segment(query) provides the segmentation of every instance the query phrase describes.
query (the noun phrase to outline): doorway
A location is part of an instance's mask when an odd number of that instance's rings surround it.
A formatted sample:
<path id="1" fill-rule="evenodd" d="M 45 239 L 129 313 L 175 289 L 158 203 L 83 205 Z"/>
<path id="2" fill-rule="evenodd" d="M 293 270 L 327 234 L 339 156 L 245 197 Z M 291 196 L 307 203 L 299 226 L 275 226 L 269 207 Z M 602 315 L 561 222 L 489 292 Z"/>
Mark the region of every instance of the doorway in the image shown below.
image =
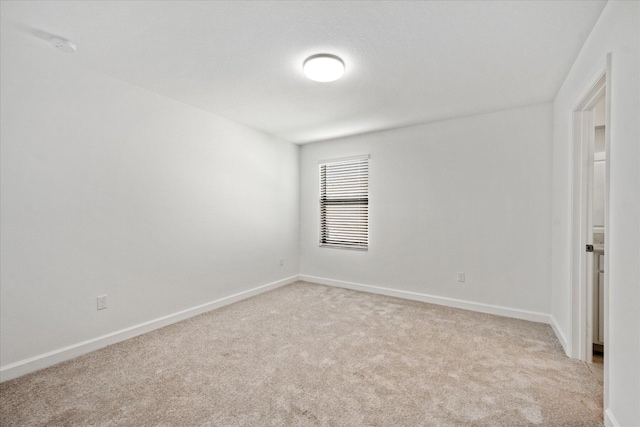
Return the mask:
<path id="1" fill-rule="evenodd" d="M 592 372 L 599 382 L 603 384 L 604 378 L 605 337 L 604 322 L 604 279 L 605 269 L 604 264 L 606 232 L 604 213 L 605 208 L 606 190 L 605 186 L 607 165 L 606 148 L 606 126 L 605 122 L 606 104 L 606 89 L 605 94 L 597 103 L 593 110 L 594 147 L 593 154 L 593 169 L 592 182 L 587 186 L 591 197 L 592 227 L 592 258 L 593 272 L 591 280 L 592 287 L 587 309 L 589 318 L 587 322 L 591 327 L 591 345 L 587 339 L 587 361 Z M 592 356 L 591 361 L 588 355 Z"/>
<path id="2" fill-rule="evenodd" d="M 607 232 L 609 228 L 608 194 L 609 190 L 609 137 L 610 133 L 608 80 L 610 64 L 608 59 L 606 69 L 600 73 L 574 109 L 573 179 L 572 252 L 572 352 L 571 356 L 585 361 L 605 390 L 605 401 L 607 397 L 607 370 L 606 347 L 608 322 L 608 268 L 609 260 Z"/>

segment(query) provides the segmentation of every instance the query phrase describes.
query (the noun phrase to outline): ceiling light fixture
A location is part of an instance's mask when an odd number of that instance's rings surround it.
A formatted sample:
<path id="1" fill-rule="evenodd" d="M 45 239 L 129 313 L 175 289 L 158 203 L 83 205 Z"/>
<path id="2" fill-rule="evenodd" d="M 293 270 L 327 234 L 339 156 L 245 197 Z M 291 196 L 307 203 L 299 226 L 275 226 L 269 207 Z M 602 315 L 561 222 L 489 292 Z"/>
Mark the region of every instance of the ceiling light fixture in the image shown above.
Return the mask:
<path id="1" fill-rule="evenodd" d="M 304 61 L 303 68 L 305 75 L 310 79 L 319 82 L 329 82 L 337 80 L 344 74 L 345 66 L 343 61 L 337 56 L 329 54 L 318 54 L 309 57 Z"/>

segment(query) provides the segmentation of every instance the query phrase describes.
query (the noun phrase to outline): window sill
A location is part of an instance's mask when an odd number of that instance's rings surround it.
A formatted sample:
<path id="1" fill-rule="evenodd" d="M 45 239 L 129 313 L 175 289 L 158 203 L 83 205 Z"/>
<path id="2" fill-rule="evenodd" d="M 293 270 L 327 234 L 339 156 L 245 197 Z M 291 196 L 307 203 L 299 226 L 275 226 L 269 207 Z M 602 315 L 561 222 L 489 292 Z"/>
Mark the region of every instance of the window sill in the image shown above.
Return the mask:
<path id="1" fill-rule="evenodd" d="M 320 244 L 319 247 L 324 248 L 343 249 L 359 251 L 368 251 L 368 247 L 357 247 L 342 245 L 324 244 Z"/>

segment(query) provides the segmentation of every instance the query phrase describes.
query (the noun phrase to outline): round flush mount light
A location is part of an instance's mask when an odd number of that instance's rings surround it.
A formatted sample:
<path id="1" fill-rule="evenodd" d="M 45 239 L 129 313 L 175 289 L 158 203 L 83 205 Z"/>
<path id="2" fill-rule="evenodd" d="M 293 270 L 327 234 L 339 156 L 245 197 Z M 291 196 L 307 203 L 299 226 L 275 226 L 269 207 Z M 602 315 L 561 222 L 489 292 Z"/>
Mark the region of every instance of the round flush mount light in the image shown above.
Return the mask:
<path id="1" fill-rule="evenodd" d="M 52 37 L 50 42 L 54 45 L 53 46 L 63 51 L 68 53 L 72 53 L 76 52 L 76 48 L 75 44 L 68 40 L 58 37 Z"/>
<path id="2" fill-rule="evenodd" d="M 343 61 L 337 56 L 329 54 L 318 54 L 309 57 L 304 61 L 303 68 L 305 75 L 310 79 L 319 82 L 329 82 L 337 80 L 344 74 L 345 66 Z"/>

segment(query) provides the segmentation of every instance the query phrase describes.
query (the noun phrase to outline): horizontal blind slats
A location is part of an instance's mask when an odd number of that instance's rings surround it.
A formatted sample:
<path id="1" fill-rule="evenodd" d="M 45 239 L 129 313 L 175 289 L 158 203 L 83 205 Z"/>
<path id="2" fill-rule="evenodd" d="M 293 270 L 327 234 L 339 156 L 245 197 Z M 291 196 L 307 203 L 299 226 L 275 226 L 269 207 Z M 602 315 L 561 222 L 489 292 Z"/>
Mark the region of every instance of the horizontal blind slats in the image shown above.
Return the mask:
<path id="1" fill-rule="evenodd" d="M 368 245 L 368 175 L 369 169 L 368 158 L 360 158 L 352 160 L 340 161 L 320 164 L 320 209 L 321 219 L 320 244 L 339 247 L 366 249 Z"/>

